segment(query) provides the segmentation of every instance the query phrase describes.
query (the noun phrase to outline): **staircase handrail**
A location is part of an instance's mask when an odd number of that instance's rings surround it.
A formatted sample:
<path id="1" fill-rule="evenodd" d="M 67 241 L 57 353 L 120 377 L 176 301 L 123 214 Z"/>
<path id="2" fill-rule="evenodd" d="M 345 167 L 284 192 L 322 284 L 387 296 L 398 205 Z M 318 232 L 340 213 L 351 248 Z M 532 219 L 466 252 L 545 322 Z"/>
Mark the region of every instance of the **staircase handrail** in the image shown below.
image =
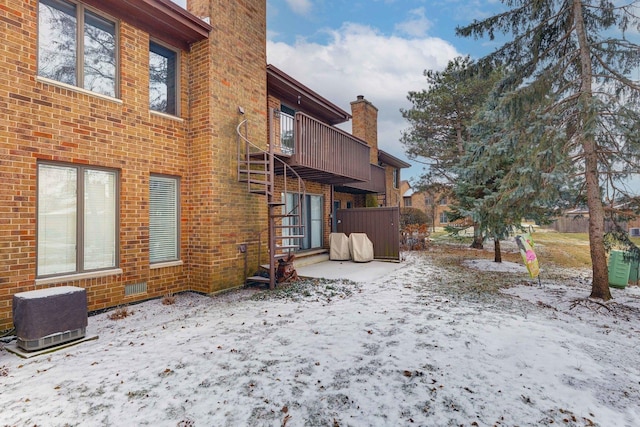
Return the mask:
<path id="1" fill-rule="evenodd" d="M 300 176 L 294 169 L 281 159 L 274 155 L 273 159 L 279 162 L 283 165 L 284 171 L 284 176 L 286 181 L 287 172 L 291 172 L 298 181 L 299 185 L 299 189 L 298 194 L 306 195 L 306 187 L 303 180 Z M 246 137 L 241 133 L 241 126 L 248 124 L 248 119 L 243 119 L 238 125 L 236 129 L 238 135 L 247 145 L 252 147 L 262 153 L 266 154 L 270 154 L 269 152 L 261 148 L 253 143 Z M 290 214 L 299 206 L 294 206 L 288 214 Z M 240 147 L 238 144 L 238 154 L 240 154 Z"/>

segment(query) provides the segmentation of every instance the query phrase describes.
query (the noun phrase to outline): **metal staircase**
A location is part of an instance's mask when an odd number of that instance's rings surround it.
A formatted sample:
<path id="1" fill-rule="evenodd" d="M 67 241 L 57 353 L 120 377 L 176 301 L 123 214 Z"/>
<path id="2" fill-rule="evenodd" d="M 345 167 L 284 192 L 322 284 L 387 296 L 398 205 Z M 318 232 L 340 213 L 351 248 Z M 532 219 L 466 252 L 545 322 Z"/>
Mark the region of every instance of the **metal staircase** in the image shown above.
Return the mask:
<path id="1" fill-rule="evenodd" d="M 246 282 L 268 283 L 270 289 L 274 289 L 276 285 L 276 274 L 278 260 L 282 259 L 300 247 L 301 239 L 305 237 L 302 219 L 303 203 L 306 191 L 303 181 L 295 171 L 274 153 L 274 144 L 270 142 L 268 152 L 262 149 L 251 142 L 248 137 L 248 123 L 246 119 L 237 126 L 238 142 L 238 180 L 247 184 L 247 189 L 249 193 L 266 196 L 268 209 L 268 227 L 260 232 L 268 231 L 269 263 L 268 271 L 269 277 L 257 276 L 246 277 Z M 288 208 L 281 195 L 285 195 L 291 190 L 297 195 L 294 199 L 294 206 Z M 275 182 L 276 168 L 278 175 L 282 175 L 282 186 L 276 194 Z M 260 247 L 257 255 L 260 261 Z"/>

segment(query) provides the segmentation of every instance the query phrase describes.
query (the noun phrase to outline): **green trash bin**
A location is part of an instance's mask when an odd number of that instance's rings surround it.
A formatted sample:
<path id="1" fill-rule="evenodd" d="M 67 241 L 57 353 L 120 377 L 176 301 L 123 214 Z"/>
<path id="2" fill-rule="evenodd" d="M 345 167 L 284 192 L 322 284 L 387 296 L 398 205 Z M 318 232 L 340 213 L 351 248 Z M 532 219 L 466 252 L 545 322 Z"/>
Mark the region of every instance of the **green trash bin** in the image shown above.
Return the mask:
<path id="1" fill-rule="evenodd" d="M 640 278 L 640 260 L 634 259 L 630 261 L 630 271 L 628 283 L 632 284 L 637 285 Z"/>
<path id="2" fill-rule="evenodd" d="M 630 261 L 625 259 L 623 251 L 616 250 L 612 250 L 609 255 L 608 276 L 609 286 L 616 288 L 625 288 L 629 280 L 631 267 Z"/>

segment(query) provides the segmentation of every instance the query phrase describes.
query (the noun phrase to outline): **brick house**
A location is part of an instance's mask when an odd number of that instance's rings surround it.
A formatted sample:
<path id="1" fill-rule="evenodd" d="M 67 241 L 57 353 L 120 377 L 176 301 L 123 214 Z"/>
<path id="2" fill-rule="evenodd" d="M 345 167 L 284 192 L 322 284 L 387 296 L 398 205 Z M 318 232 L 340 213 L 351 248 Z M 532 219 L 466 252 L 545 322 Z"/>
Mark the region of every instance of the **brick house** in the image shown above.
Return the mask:
<path id="1" fill-rule="evenodd" d="M 447 216 L 450 200 L 444 192 L 431 190 L 415 191 L 411 186 L 408 181 L 402 181 L 401 186 L 401 190 L 403 201 L 403 207 L 412 207 L 420 210 L 426 213 L 429 223 L 434 231 L 439 228 L 440 229 L 450 224 Z"/>
<path id="2" fill-rule="evenodd" d="M 208 0 L 189 0 L 190 13 L 167 0 L 140 1 L 120 0 L 28 0 L 3 2 L 0 12 L 2 46 L 0 100 L 3 120 L 0 126 L 0 163 L 4 183 L 0 211 L 2 257 L 0 275 L 0 331 L 11 325 L 11 302 L 13 293 L 63 284 L 86 288 L 90 311 L 189 289 L 209 293 L 243 282 L 245 255 L 238 251 L 238 245 L 253 238 L 266 211 L 238 182 L 235 165 L 238 106 L 256 117 L 255 127 L 266 129 L 266 88 L 265 63 L 266 5 L 264 1 L 229 2 L 223 8 Z M 249 250 L 249 262 L 257 263 L 255 248 Z"/>
<path id="3" fill-rule="evenodd" d="M 274 188 L 269 204 L 277 206 L 274 215 L 279 217 L 294 211 L 299 215 L 275 223 L 272 233 L 280 235 L 277 239 L 283 248 L 292 243 L 296 251 L 314 250 L 329 247 L 329 234 L 337 229 L 336 210 L 372 206 L 386 206 L 385 201 L 399 199 L 398 179 L 400 167 L 409 167 L 406 163 L 378 149 L 377 132 L 377 109 L 361 95 L 352 103 L 350 114 L 273 65 L 267 65 L 268 118 L 268 144 L 265 150 L 270 150 L 276 158 Z M 337 127 L 353 118 L 352 135 Z M 270 249 L 270 253 L 279 255 L 276 242 Z M 291 175 L 299 176 L 300 183 L 291 183 Z M 270 176 L 266 174 L 255 181 L 268 180 Z M 297 240 L 288 238 L 291 234 L 300 236 Z M 283 228 L 293 228 L 294 231 L 284 232 Z M 303 226 L 294 227 L 290 224 Z"/>
<path id="4" fill-rule="evenodd" d="M 286 92 L 287 75 L 266 66 L 266 1 L 258 0 L 221 4 L 208 0 L 187 0 L 188 11 L 167 0 L 1 0 L 0 33 L 3 48 L 0 57 L 0 164 L 3 186 L 0 195 L 0 330 L 11 328 L 11 304 L 13 293 L 69 284 L 87 289 L 89 311 L 98 310 L 187 290 L 208 293 L 239 286 L 267 255 L 267 242 L 261 238 L 271 208 L 260 194 L 252 194 L 239 179 L 238 126 L 246 118 L 243 130 L 258 147 L 276 147 L 273 111 L 304 105 L 295 114 L 326 129 L 348 120 L 351 116 L 308 89 L 306 94 Z M 354 136 L 337 132 L 355 150 L 347 170 L 338 171 L 301 163 L 294 167 L 304 172 L 310 206 L 319 207 L 321 216 L 309 211 L 311 233 L 301 247 L 326 247 L 335 201 L 362 207 L 367 194 L 378 194 L 384 187 L 373 185 L 370 140 L 354 131 Z M 284 185 L 283 175 L 276 179 L 276 187 Z M 282 153 L 295 161 L 310 161 Z"/>

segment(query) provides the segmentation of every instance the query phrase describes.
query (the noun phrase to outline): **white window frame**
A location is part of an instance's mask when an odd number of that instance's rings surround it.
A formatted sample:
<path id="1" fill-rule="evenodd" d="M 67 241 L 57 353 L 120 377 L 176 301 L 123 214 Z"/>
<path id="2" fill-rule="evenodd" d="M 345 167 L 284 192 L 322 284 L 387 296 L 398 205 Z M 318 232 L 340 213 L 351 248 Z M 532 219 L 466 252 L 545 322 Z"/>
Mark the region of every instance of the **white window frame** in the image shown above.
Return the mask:
<path id="1" fill-rule="evenodd" d="M 441 224 L 445 224 L 449 223 L 447 213 L 447 211 L 442 211 L 439 216 L 440 216 L 439 219 Z"/>

